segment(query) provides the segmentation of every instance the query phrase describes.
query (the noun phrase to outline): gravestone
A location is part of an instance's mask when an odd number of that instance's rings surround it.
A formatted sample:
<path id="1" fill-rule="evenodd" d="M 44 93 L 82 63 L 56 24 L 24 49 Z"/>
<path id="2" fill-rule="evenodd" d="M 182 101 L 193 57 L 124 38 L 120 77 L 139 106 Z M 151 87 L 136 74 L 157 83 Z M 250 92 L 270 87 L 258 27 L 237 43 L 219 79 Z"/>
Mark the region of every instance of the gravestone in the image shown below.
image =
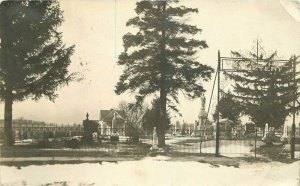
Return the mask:
<path id="1" fill-rule="evenodd" d="M 94 121 L 89 120 L 89 115 L 87 112 L 86 117 L 86 118 L 84 121 L 83 119 L 84 133 L 83 139 L 88 142 L 92 142 L 93 140 L 93 133 L 98 133 L 98 126 L 99 124 L 94 122 Z"/>
<path id="2" fill-rule="evenodd" d="M 97 132 L 93 132 L 92 137 L 94 142 L 98 142 L 98 133 Z"/>
<path id="3" fill-rule="evenodd" d="M 117 124 L 116 112 L 114 112 L 112 122 L 111 133 L 110 137 L 110 141 L 113 143 L 115 143 L 119 141 L 119 134 L 117 132 L 117 128 L 116 130 Z"/>
<path id="4" fill-rule="evenodd" d="M 283 144 L 289 143 L 288 142 L 288 133 L 287 126 L 284 126 L 283 134 L 282 135 L 280 139 Z"/>
<path id="5" fill-rule="evenodd" d="M 154 127 L 153 130 L 152 146 L 150 149 L 151 150 L 157 150 L 158 148 L 158 140 L 157 136 L 156 127 Z"/>

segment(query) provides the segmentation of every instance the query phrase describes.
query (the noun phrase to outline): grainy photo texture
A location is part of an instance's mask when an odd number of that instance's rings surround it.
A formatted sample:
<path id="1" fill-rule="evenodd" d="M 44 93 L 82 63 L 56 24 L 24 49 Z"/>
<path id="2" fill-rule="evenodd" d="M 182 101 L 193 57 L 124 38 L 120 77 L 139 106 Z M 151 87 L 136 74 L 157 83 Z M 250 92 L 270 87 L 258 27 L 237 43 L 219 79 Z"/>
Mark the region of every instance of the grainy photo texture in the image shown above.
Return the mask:
<path id="1" fill-rule="evenodd" d="M 191 185 L 300 185 L 300 92 L 300 0 L 87 0 L 0 0 L 0 186 L 34 185 L 56 186 L 91 185 L 152 185 L 172 186 Z"/>

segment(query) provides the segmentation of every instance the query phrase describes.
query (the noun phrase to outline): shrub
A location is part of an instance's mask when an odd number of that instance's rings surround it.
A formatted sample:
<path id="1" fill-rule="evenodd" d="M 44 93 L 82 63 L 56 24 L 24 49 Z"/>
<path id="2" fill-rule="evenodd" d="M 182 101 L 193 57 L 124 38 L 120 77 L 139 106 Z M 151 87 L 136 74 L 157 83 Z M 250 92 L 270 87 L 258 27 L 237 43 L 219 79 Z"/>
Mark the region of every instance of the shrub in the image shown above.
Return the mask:
<path id="1" fill-rule="evenodd" d="M 110 138 L 110 142 L 115 143 L 119 141 L 119 136 L 117 135 L 111 135 Z"/>
<path id="2" fill-rule="evenodd" d="M 80 145 L 80 141 L 76 139 L 72 139 L 66 142 L 66 146 L 70 148 L 78 148 Z"/>

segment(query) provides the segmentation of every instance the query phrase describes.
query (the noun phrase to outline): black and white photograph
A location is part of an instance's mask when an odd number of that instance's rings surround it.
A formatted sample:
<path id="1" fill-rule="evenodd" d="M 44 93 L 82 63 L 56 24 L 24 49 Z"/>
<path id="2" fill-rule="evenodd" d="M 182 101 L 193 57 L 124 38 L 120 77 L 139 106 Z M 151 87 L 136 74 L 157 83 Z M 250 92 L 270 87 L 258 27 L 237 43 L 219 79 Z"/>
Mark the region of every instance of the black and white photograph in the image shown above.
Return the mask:
<path id="1" fill-rule="evenodd" d="M 211 186 L 300 186 L 300 0 L 0 0 L 0 186 Z"/>

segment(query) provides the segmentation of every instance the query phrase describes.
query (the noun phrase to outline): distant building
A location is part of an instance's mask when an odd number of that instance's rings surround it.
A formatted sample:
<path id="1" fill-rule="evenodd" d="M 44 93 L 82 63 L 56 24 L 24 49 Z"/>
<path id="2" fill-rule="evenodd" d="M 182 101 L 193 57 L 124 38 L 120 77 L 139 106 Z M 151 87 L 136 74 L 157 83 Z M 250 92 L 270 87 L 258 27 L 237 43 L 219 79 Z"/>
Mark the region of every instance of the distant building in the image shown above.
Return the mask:
<path id="1" fill-rule="evenodd" d="M 105 135 L 109 135 L 112 133 L 117 133 L 123 135 L 125 134 L 126 127 L 125 124 L 125 113 L 121 111 L 112 109 L 110 110 L 100 110 L 100 116 L 99 120 L 100 134 Z"/>

